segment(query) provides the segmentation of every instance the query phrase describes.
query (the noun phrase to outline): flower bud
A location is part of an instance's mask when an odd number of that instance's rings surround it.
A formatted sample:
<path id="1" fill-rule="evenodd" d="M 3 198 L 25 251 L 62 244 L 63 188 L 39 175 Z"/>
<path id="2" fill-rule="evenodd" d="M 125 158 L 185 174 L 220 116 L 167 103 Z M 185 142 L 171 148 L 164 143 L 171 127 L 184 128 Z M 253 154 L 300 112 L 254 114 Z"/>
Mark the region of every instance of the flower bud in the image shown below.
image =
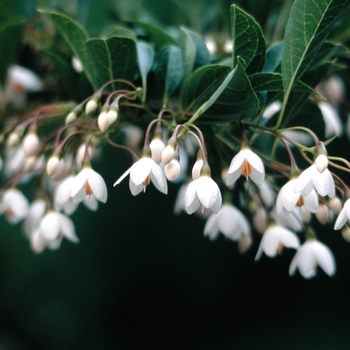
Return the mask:
<path id="1" fill-rule="evenodd" d="M 342 204 L 339 198 L 338 197 L 334 197 L 330 199 L 328 203 L 331 210 L 337 215 L 341 212 L 342 208 Z"/>
<path id="2" fill-rule="evenodd" d="M 24 152 L 27 157 L 29 157 L 36 154 L 39 151 L 40 147 L 40 142 L 38 137 L 35 131 L 29 131 L 29 132 L 24 138 L 22 143 Z"/>
<path id="3" fill-rule="evenodd" d="M 315 165 L 316 165 L 318 171 L 321 173 L 328 167 L 328 159 L 326 155 L 322 154 L 321 154 L 319 155 L 318 155 L 315 161 Z"/>
<path id="4" fill-rule="evenodd" d="M 62 169 L 64 165 L 63 164 L 63 160 L 58 157 L 60 156 L 56 155 L 54 155 L 48 160 L 46 168 L 47 174 L 51 177 L 61 172 Z"/>
<path id="5" fill-rule="evenodd" d="M 350 243 L 350 229 L 348 225 L 346 225 L 342 228 L 341 233 L 344 239 L 345 240 Z"/>
<path id="6" fill-rule="evenodd" d="M 176 159 L 172 159 L 165 167 L 164 171 L 165 173 L 166 178 L 170 181 L 174 181 L 179 175 L 181 170 L 179 161 Z"/>
<path id="7" fill-rule="evenodd" d="M 311 212 L 307 209 L 306 209 L 304 205 L 300 208 L 301 214 L 301 215 L 303 219 L 306 223 L 309 223 L 311 219 Z"/>
<path id="8" fill-rule="evenodd" d="M 107 119 L 109 124 L 112 125 L 117 120 L 118 116 L 118 109 L 114 108 L 116 107 L 111 106 L 107 114 Z"/>
<path id="9" fill-rule="evenodd" d="M 158 164 L 160 164 L 162 159 L 162 153 L 165 147 L 165 146 L 162 140 L 158 137 L 154 137 L 149 146 L 151 150 L 151 156 L 154 161 Z"/>
<path id="10" fill-rule="evenodd" d="M 242 235 L 239 240 L 238 245 L 239 252 L 242 254 L 248 251 L 252 244 L 253 240 L 251 235 Z"/>
<path id="11" fill-rule="evenodd" d="M 98 95 L 94 95 L 87 103 L 85 107 L 85 113 L 89 115 L 93 114 L 97 108 L 98 106 L 98 104 L 100 97 L 99 93 Z"/>
<path id="12" fill-rule="evenodd" d="M 81 73 L 84 69 L 82 63 L 77 57 L 73 56 L 72 59 L 72 66 L 76 72 Z"/>
<path id="13" fill-rule="evenodd" d="M 327 223 L 329 217 L 328 213 L 329 214 L 328 208 L 325 204 L 321 203 L 317 209 L 316 214 L 315 212 L 316 217 L 321 224 L 324 225 Z"/>
<path id="14" fill-rule="evenodd" d="M 109 125 L 107 117 L 107 113 L 105 110 L 101 112 L 98 118 L 98 123 L 99 129 L 103 132 L 105 132 L 108 128 L 110 124 Z"/>
<path id="15" fill-rule="evenodd" d="M 77 114 L 73 111 L 71 112 L 67 115 L 67 116 L 65 120 L 65 124 L 68 125 L 76 121 L 77 117 Z"/>
<path id="16" fill-rule="evenodd" d="M 21 140 L 20 134 L 15 130 L 10 133 L 6 141 L 7 143 L 7 147 L 11 147 L 10 148 L 17 146 L 20 142 L 20 138 Z"/>
<path id="17" fill-rule="evenodd" d="M 195 163 L 192 169 L 192 179 L 194 180 L 198 179 L 201 175 L 201 171 L 203 166 L 203 159 L 198 159 Z"/>
<path id="18" fill-rule="evenodd" d="M 161 156 L 162 163 L 165 165 L 169 163 L 174 157 L 175 152 L 175 148 L 173 147 L 176 145 L 169 141 L 168 144 L 164 149 Z"/>
<path id="19" fill-rule="evenodd" d="M 30 172 L 35 170 L 36 166 L 37 159 L 35 155 L 34 155 L 26 158 L 23 170 L 26 172 Z"/>

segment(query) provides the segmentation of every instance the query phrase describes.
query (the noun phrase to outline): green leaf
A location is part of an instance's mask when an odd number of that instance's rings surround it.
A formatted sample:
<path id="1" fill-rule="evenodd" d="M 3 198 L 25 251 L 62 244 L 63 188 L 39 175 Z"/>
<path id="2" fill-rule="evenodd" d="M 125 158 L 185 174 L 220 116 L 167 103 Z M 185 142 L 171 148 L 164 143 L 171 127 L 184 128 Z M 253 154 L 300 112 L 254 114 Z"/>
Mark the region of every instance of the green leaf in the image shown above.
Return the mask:
<path id="1" fill-rule="evenodd" d="M 272 91 L 279 91 L 283 92 L 283 83 L 282 74 L 278 73 L 257 73 L 250 76 L 249 77 L 252 87 L 255 92 Z M 300 81 L 297 81 L 293 87 L 293 91 L 299 92 L 312 93 L 316 93 L 314 89 Z"/>
<path id="2" fill-rule="evenodd" d="M 57 13 L 40 10 L 43 13 L 49 17 L 55 26 L 58 30 L 63 36 L 70 47 L 73 53 L 81 62 L 84 68 L 84 72 L 90 82 L 95 89 L 99 88 L 98 87 L 98 79 L 97 74 L 95 68 L 94 62 L 92 61 L 86 46 L 87 35 L 80 25 L 79 25 L 71 19 L 64 15 Z"/>
<path id="3" fill-rule="evenodd" d="M 157 59 L 156 73 L 159 79 L 159 83 L 164 86 L 163 105 L 164 109 L 167 104 L 170 96 L 176 89 L 180 84 L 182 80 L 183 76 L 183 68 L 182 51 L 178 47 L 174 46 L 165 46 L 159 53 Z"/>
<path id="4" fill-rule="evenodd" d="M 143 90 L 142 100 L 144 103 L 146 99 L 147 87 L 147 76 L 153 65 L 155 54 L 153 47 L 143 42 L 137 42 L 137 49 L 138 63 L 141 75 Z"/>
<path id="5" fill-rule="evenodd" d="M 280 42 L 275 44 L 270 47 L 269 48 L 266 53 L 266 57 L 264 65 L 262 71 L 265 72 L 274 72 L 276 68 L 280 65 L 281 61 L 283 44 L 284 43 Z"/>
<path id="6" fill-rule="evenodd" d="M 198 36 L 192 32 L 184 28 L 181 28 L 182 33 L 181 41 L 183 53 L 184 67 L 184 80 L 188 78 L 188 77 L 193 71 L 199 67 L 209 64 L 209 52 L 203 40 Z"/>
<path id="7" fill-rule="evenodd" d="M 239 8 L 235 5 L 231 5 L 231 29 L 233 44 L 233 67 L 237 66 L 236 65 L 238 55 L 245 61 L 245 68 L 248 75 L 261 71 L 264 63 L 265 57 L 266 44 L 260 25 L 256 22 L 254 18 Z"/>
<path id="8" fill-rule="evenodd" d="M 132 80 L 137 69 L 137 65 L 136 61 L 137 57 L 136 50 L 136 45 L 134 41 L 128 38 L 112 36 L 112 37 L 105 39 L 91 39 L 87 41 L 86 46 L 89 54 L 92 59 L 98 73 L 98 82 L 100 86 L 108 81 L 115 79 L 121 79 Z"/>
<path id="9" fill-rule="evenodd" d="M 182 108 L 185 112 L 189 111 L 193 111 L 197 109 L 210 98 L 210 97 L 219 87 L 222 83 L 224 79 L 228 74 L 231 70 L 230 67 L 222 65 L 208 65 L 198 69 L 189 77 L 184 86 L 181 93 L 181 102 Z"/>
<path id="10" fill-rule="evenodd" d="M 314 63 L 314 59 L 323 42 L 329 33 L 335 20 L 338 15 L 344 8 L 345 1 L 341 0 L 296 0 L 292 7 L 285 31 L 284 43 L 282 53 L 282 61 L 281 61 L 283 77 L 283 83 L 286 97 L 288 98 L 293 86 L 294 82 L 304 73 L 308 66 Z"/>
<path id="11" fill-rule="evenodd" d="M 238 58 L 237 65 L 233 71 L 231 71 L 217 91 L 214 94 L 208 102 L 209 103 L 215 97 L 215 103 L 211 104 L 209 109 L 206 110 L 202 115 L 200 120 L 208 122 L 211 121 L 215 123 L 218 122 L 231 122 L 240 119 L 250 119 L 257 115 L 260 109 L 260 102 L 258 97 L 253 90 L 240 58 Z M 219 97 L 214 96 L 219 92 Z M 226 86 L 222 89 L 225 84 Z"/>
<path id="12" fill-rule="evenodd" d="M 176 45 L 176 41 L 168 34 L 163 30 L 160 28 L 156 26 L 151 24 L 138 21 L 129 21 L 125 22 L 128 23 L 141 29 L 142 31 L 143 36 L 147 37 L 157 48 L 161 48 L 165 46 L 172 45 Z"/>
<path id="13" fill-rule="evenodd" d="M 0 84 L 3 85 L 6 79 L 9 66 L 14 63 L 15 57 L 16 52 L 19 46 L 24 29 L 25 25 L 23 22 L 14 23 L 8 24 L 0 29 L 0 58 L 1 56 L 0 65 Z"/>

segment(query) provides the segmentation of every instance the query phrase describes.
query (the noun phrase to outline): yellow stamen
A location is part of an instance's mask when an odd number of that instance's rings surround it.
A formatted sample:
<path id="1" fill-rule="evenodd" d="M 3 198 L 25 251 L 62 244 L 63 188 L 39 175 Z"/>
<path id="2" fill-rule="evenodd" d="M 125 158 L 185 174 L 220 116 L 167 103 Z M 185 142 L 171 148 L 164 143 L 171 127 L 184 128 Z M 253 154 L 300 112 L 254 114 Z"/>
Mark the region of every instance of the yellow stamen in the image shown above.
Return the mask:
<path id="1" fill-rule="evenodd" d="M 242 167 L 242 175 L 246 177 L 246 178 L 252 173 L 252 169 L 253 169 L 249 162 L 245 159 L 243 162 Z"/>
<path id="2" fill-rule="evenodd" d="M 150 184 L 151 178 L 149 174 L 143 182 L 144 185 L 147 186 Z"/>
<path id="3" fill-rule="evenodd" d="M 86 194 L 89 195 L 93 194 L 93 192 L 87 180 L 84 185 L 84 189 Z"/>
<path id="4" fill-rule="evenodd" d="M 301 195 L 296 204 L 296 206 L 301 207 L 303 204 L 304 206 L 304 201 L 302 196 Z"/>

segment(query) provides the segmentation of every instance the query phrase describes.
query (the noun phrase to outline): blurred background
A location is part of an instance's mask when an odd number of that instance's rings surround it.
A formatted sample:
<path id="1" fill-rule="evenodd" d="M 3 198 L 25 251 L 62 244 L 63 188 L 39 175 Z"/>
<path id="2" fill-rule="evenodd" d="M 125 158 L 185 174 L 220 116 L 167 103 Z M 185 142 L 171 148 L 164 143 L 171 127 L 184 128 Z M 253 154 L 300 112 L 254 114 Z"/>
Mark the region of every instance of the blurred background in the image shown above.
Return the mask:
<path id="1" fill-rule="evenodd" d="M 318 228 L 320 239 L 331 248 L 336 258 L 337 274 L 330 279 L 320 269 L 316 278 L 306 281 L 298 275 L 289 278 L 288 268 L 294 252 L 286 250 L 276 259 L 263 258 L 257 264 L 254 260 L 259 241 L 257 234 L 251 249 L 244 256 L 239 253 L 236 244 L 221 237 L 214 243 L 203 237 L 204 221 L 198 217 L 184 214 L 173 216 L 173 204 L 179 187 L 172 184 L 166 197 L 149 185 L 146 193 L 132 198 L 126 181 L 115 188 L 111 185 L 132 162 L 124 152 L 115 151 L 115 161 L 111 163 L 112 156 L 104 154 L 95 166 L 104 177 L 108 187 L 109 199 L 95 214 L 81 207 L 73 216 L 80 242 L 77 246 L 65 240 L 58 251 L 46 251 L 40 255 L 34 254 L 18 226 L 12 226 L 0 217 L 0 350 L 119 349 L 350 349 L 350 246 L 339 234 L 327 226 Z M 108 23 L 126 19 L 137 19 L 154 23 L 161 26 L 184 25 L 199 33 L 230 38 L 230 1 L 162 0 L 106 0 L 66 1 L 2 0 L 0 7 L 0 23 L 21 19 L 34 23 L 40 20 L 36 11 L 37 7 L 62 11 L 74 17 L 94 36 L 104 31 Z M 291 1 L 248 1 L 236 1 L 264 27 L 268 38 L 281 35 L 269 27 L 267 14 L 281 14 L 289 8 Z M 18 55 L 18 62 L 31 68 L 35 67 L 33 50 L 24 47 Z"/>

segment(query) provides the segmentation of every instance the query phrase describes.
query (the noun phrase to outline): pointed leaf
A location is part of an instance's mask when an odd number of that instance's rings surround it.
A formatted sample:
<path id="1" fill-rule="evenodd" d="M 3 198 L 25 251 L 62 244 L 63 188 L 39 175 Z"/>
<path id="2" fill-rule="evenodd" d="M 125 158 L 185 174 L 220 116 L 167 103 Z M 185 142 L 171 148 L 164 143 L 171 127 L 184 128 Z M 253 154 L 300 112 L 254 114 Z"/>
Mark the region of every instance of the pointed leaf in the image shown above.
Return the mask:
<path id="1" fill-rule="evenodd" d="M 142 81 L 143 91 L 142 101 L 145 102 L 146 98 L 147 88 L 147 76 L 153 65 L 155 54 L 153 47 L 143 42 L 137 42 L 137 51 L 138 63 Z"/>
<path id="2" fill-rule="evenodd" d="M 260 25 L 255 20 L 255 19 L 235 5 L 231 5 L 231 29 L 233 44 L 233 67 L 236 66 L 238 56 L 242 58 L 245 62 L 245 66 L 247 74 L 250 74 L 261 71 L 264 63 L 265 57 L 266 44 Z"/>
<path id="3" fill-rule="evenodd" d="M 132 80 L 137 69 L 136 60 L 137 55 L 136 52 L 136 44 L 132 39 L 121 37 L 113 36 L 106 39 L 91 39 L 86 42 L 87 50 L 91 57 L 98 73 L 98 82 L 100 86 L 108 81 L 115 79 L 127 79 Z"/>
<path id="4" fill-rule="evenodd" d="M 63 36 L 70 47 L 73 53 L 81 62 L 84 68 L 84 72 L 87 77 L 94 88 L 97 89 L 98 87 L 98 81 L 94 64 L 87 50 L 86 43 L 87 39 L 87 35 L 80 25 L 75 22 L 71 19 L 64 15 L 57 13 L 40 10 L 43 13 L 49 17 L 55 26 L 58 30 Z"/>
<path id="5" fill-rule="evenodd" d="M 166 46 L 160 51 L 157 59 L 157 63 L 156 72 L 160 81 L 160 84 L 163 84 L 164 88 L 163 104 L 164 108 L 167 104 L 170 96 L 180 84 L 182 80 L 183 76 L 183 67 L 182 52 L 178 47 L 174 46 Z"/>
<path id="6" fill-rule="evenodd" d="M 310 64 L 315 63 L 314 59 L 323 42 L 329 33 L 337 16 L 344 8 L 346 2 L 342 0 L 296 0 L 292 7 L 285 31 L 284 43 L 282 53 L 282 63 L 283 83 L 286 97 L 288 97 L 295 81 L 303 74 Z"/>
<path id="7" fill-rule="evenodd" d="M 203 40 L 198 36 L 192 32 L 184 28 L 181 28 L 182 34 L 182 40 L 181 40 L 183 52 L 184 68 L 184 79 L 187 79 L 190 74 L 197 68 L 205 65 L 209 63 L 209 52 Z"/>

